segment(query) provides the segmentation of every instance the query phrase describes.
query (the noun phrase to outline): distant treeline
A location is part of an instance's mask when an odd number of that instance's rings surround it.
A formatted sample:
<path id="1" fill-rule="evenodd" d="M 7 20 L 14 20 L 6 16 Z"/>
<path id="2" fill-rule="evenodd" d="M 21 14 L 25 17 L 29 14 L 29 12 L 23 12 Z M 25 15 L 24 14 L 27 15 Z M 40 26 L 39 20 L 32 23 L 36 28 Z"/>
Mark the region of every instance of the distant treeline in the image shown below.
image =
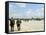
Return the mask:
<path id="1" fill-rule="evenodd" d="M 29 20 L 44 20 L 44 18 L 33 18 L 29 19 L 25 18 L 27 19 L 23 18 L 13 18 L 13 20 L 17 20 L 18 19 L 27 21 L 26 20 L 28 21 Z M 9 20 L 11 20 L 10 18 Z"/>

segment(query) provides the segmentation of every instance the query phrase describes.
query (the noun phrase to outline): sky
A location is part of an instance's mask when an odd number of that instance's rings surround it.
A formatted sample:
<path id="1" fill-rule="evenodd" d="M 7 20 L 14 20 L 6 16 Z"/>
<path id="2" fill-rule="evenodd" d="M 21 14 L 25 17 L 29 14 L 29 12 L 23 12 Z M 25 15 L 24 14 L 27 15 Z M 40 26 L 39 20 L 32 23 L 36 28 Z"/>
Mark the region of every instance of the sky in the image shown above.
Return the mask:
<path id="1" fill-rule="evenodd" d="M 14 18 L 33 18 L 31 17 L 36 18 L 43 18 L 44 16 L 44 5 L 42 4 L 34 4 L 22 3 L 9 3 L 9 18 L 13 17 Z"/>

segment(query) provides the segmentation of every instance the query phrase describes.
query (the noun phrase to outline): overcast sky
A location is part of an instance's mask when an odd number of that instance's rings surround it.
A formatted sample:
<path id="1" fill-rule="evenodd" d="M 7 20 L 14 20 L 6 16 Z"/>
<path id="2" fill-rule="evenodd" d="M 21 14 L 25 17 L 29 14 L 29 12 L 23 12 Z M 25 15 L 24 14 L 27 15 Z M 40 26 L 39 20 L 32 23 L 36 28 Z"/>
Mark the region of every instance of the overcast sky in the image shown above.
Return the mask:
<path id="1" fill-rule="evenodd" d="M 44 5 L 42 4 L 33 4 L 21 3 L 9 3 L 9 18 L 13 17 L 14 18 L 33 18 L 31 17 L 35 18 L 39 17 L 40 18 L 44 17 Z"/>

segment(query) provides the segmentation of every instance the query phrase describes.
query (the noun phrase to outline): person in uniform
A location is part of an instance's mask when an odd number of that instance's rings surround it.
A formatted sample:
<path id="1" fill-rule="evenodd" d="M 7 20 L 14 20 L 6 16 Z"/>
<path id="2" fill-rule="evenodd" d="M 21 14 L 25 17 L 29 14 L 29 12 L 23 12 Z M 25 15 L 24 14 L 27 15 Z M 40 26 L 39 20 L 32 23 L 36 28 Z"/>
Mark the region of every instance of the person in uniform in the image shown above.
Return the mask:
<path id="1" fill-rule="evenodd" d="M 10 21 L 11 31 L 14 31 L 15 19 L 14 21 L 13 16 Z"/>
<path id="2" fill-rule="evenodd" d="M 20 27 L 21 21 L 20 19 L 17 19 L 17 23 L 16 21 L 18 31 L 20 31 Z"/>

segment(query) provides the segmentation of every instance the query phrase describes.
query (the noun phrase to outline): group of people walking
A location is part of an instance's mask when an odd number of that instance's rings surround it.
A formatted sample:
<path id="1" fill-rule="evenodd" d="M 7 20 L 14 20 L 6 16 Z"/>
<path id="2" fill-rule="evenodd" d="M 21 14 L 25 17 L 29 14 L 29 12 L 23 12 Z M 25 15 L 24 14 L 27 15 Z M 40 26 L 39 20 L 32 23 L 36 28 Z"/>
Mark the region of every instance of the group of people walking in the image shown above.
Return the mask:
<path id="1" fill-rule="evenodd" d="M 15 20 L 12 18 L 11 17 L 10 22 L 11 31 L 14 31 Z M 16 23 L 18 31 L 20 31 L 20 27 L 21 21 L 20 19 L 17 19 Z"/>

